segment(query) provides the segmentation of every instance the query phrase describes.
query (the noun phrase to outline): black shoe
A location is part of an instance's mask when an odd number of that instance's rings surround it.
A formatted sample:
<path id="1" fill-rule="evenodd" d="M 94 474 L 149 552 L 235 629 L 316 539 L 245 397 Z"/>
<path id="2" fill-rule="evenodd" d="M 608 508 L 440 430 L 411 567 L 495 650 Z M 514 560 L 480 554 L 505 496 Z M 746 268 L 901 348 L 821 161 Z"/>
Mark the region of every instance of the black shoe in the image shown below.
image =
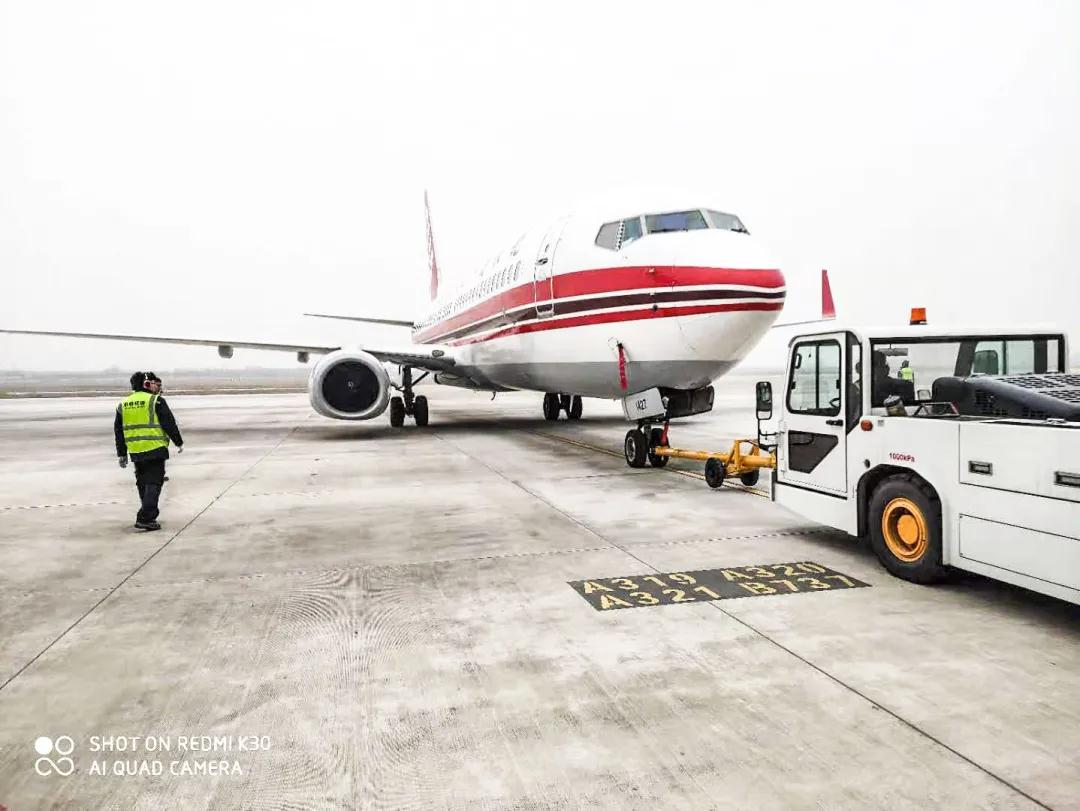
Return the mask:
<path id="1" fill-rule="evenodd" d="M 147 531 L 153 531 L 161 529 L 161 525 L 156 521 L 145 522 L 137 521 L 134 523 L 135 528 Z"/>

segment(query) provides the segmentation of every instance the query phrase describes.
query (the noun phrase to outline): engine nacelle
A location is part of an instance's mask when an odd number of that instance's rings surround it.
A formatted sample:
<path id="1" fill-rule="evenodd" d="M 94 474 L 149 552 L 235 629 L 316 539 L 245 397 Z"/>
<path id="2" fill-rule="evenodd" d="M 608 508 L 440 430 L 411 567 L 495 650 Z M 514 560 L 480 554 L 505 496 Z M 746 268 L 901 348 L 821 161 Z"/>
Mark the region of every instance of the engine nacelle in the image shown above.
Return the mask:
<path id="1" fill-rule="evenodd" d="M 365 420 L 377 417 L 386 410 L 390 397 L 390 381 L 384 365 L 373 356 L 360 350 L 336 350 L 320 360 L 313 369 L 309 381 L 309 396 L 312 407 L 317 413 L 330 418 L 346 420 Z"/>

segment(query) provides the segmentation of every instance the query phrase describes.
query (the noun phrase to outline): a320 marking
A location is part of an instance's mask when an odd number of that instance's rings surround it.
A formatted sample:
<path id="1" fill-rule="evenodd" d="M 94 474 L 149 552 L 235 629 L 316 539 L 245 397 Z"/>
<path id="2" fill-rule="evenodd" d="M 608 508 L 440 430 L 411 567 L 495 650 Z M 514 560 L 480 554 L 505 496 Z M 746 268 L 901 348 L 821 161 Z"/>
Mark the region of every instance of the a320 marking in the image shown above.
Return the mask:
<path id="1" fill-rule="evenodd" d="M 599 611 L 747 597 L 839 590 L 864 587 L 868 584 L 813 562 L 803 561 L 791 563 L 767 564 L 649 575 L 570 581 L 569 585 Z"/>

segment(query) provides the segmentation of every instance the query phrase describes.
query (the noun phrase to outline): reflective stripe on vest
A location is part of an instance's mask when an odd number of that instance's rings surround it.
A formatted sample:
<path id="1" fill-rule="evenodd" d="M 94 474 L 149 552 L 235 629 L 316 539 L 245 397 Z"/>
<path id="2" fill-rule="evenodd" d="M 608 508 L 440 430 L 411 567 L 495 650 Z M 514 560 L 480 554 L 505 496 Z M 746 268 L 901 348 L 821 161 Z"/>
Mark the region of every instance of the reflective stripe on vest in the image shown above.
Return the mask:
<path id="1" fill-rule="evenodd" d="M 158 396 L 144 391 L 136 391 L 119 404 L 122 420 L 124 438 L 129 454 L 136 455 L 168 446 L 169 440 L 156 418 L 156 405 Z"/>

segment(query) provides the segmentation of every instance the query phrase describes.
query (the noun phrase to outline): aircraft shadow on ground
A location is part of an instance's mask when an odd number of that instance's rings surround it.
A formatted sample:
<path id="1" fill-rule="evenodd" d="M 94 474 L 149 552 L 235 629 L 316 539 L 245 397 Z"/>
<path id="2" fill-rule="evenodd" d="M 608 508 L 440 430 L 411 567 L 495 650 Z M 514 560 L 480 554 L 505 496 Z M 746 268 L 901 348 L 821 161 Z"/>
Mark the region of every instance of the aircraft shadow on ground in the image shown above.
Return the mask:
<path id="1" fill-rule="evenodd" d="M 355 425 L 343 423 L 303 426 L 297 431 L 306 439 L 318 441 L 349 441 L 409 439 L 426 432 L 449 436 L 461 433 L 474 433 L 478 430 L 509 432 L 517 430 L 550 432 L 556 429 L 564 429 L 569 426 L 610 427 L 616 429 L 611 436 L 616 448 L 621 446 L 622 438 L 629 425 L 624 419 L 619 416 L 587 418 L 572 423 L 565 420 L 550 422 L 542 418 L 503 416 L 458 417 L 452 421 L 441 422 L 433 418 L 431 425 L 425 428 L 419 428 L 408 423 L 401 428 L 394 428 L 382 421 L 374 420 L 369 423 Z"/>

